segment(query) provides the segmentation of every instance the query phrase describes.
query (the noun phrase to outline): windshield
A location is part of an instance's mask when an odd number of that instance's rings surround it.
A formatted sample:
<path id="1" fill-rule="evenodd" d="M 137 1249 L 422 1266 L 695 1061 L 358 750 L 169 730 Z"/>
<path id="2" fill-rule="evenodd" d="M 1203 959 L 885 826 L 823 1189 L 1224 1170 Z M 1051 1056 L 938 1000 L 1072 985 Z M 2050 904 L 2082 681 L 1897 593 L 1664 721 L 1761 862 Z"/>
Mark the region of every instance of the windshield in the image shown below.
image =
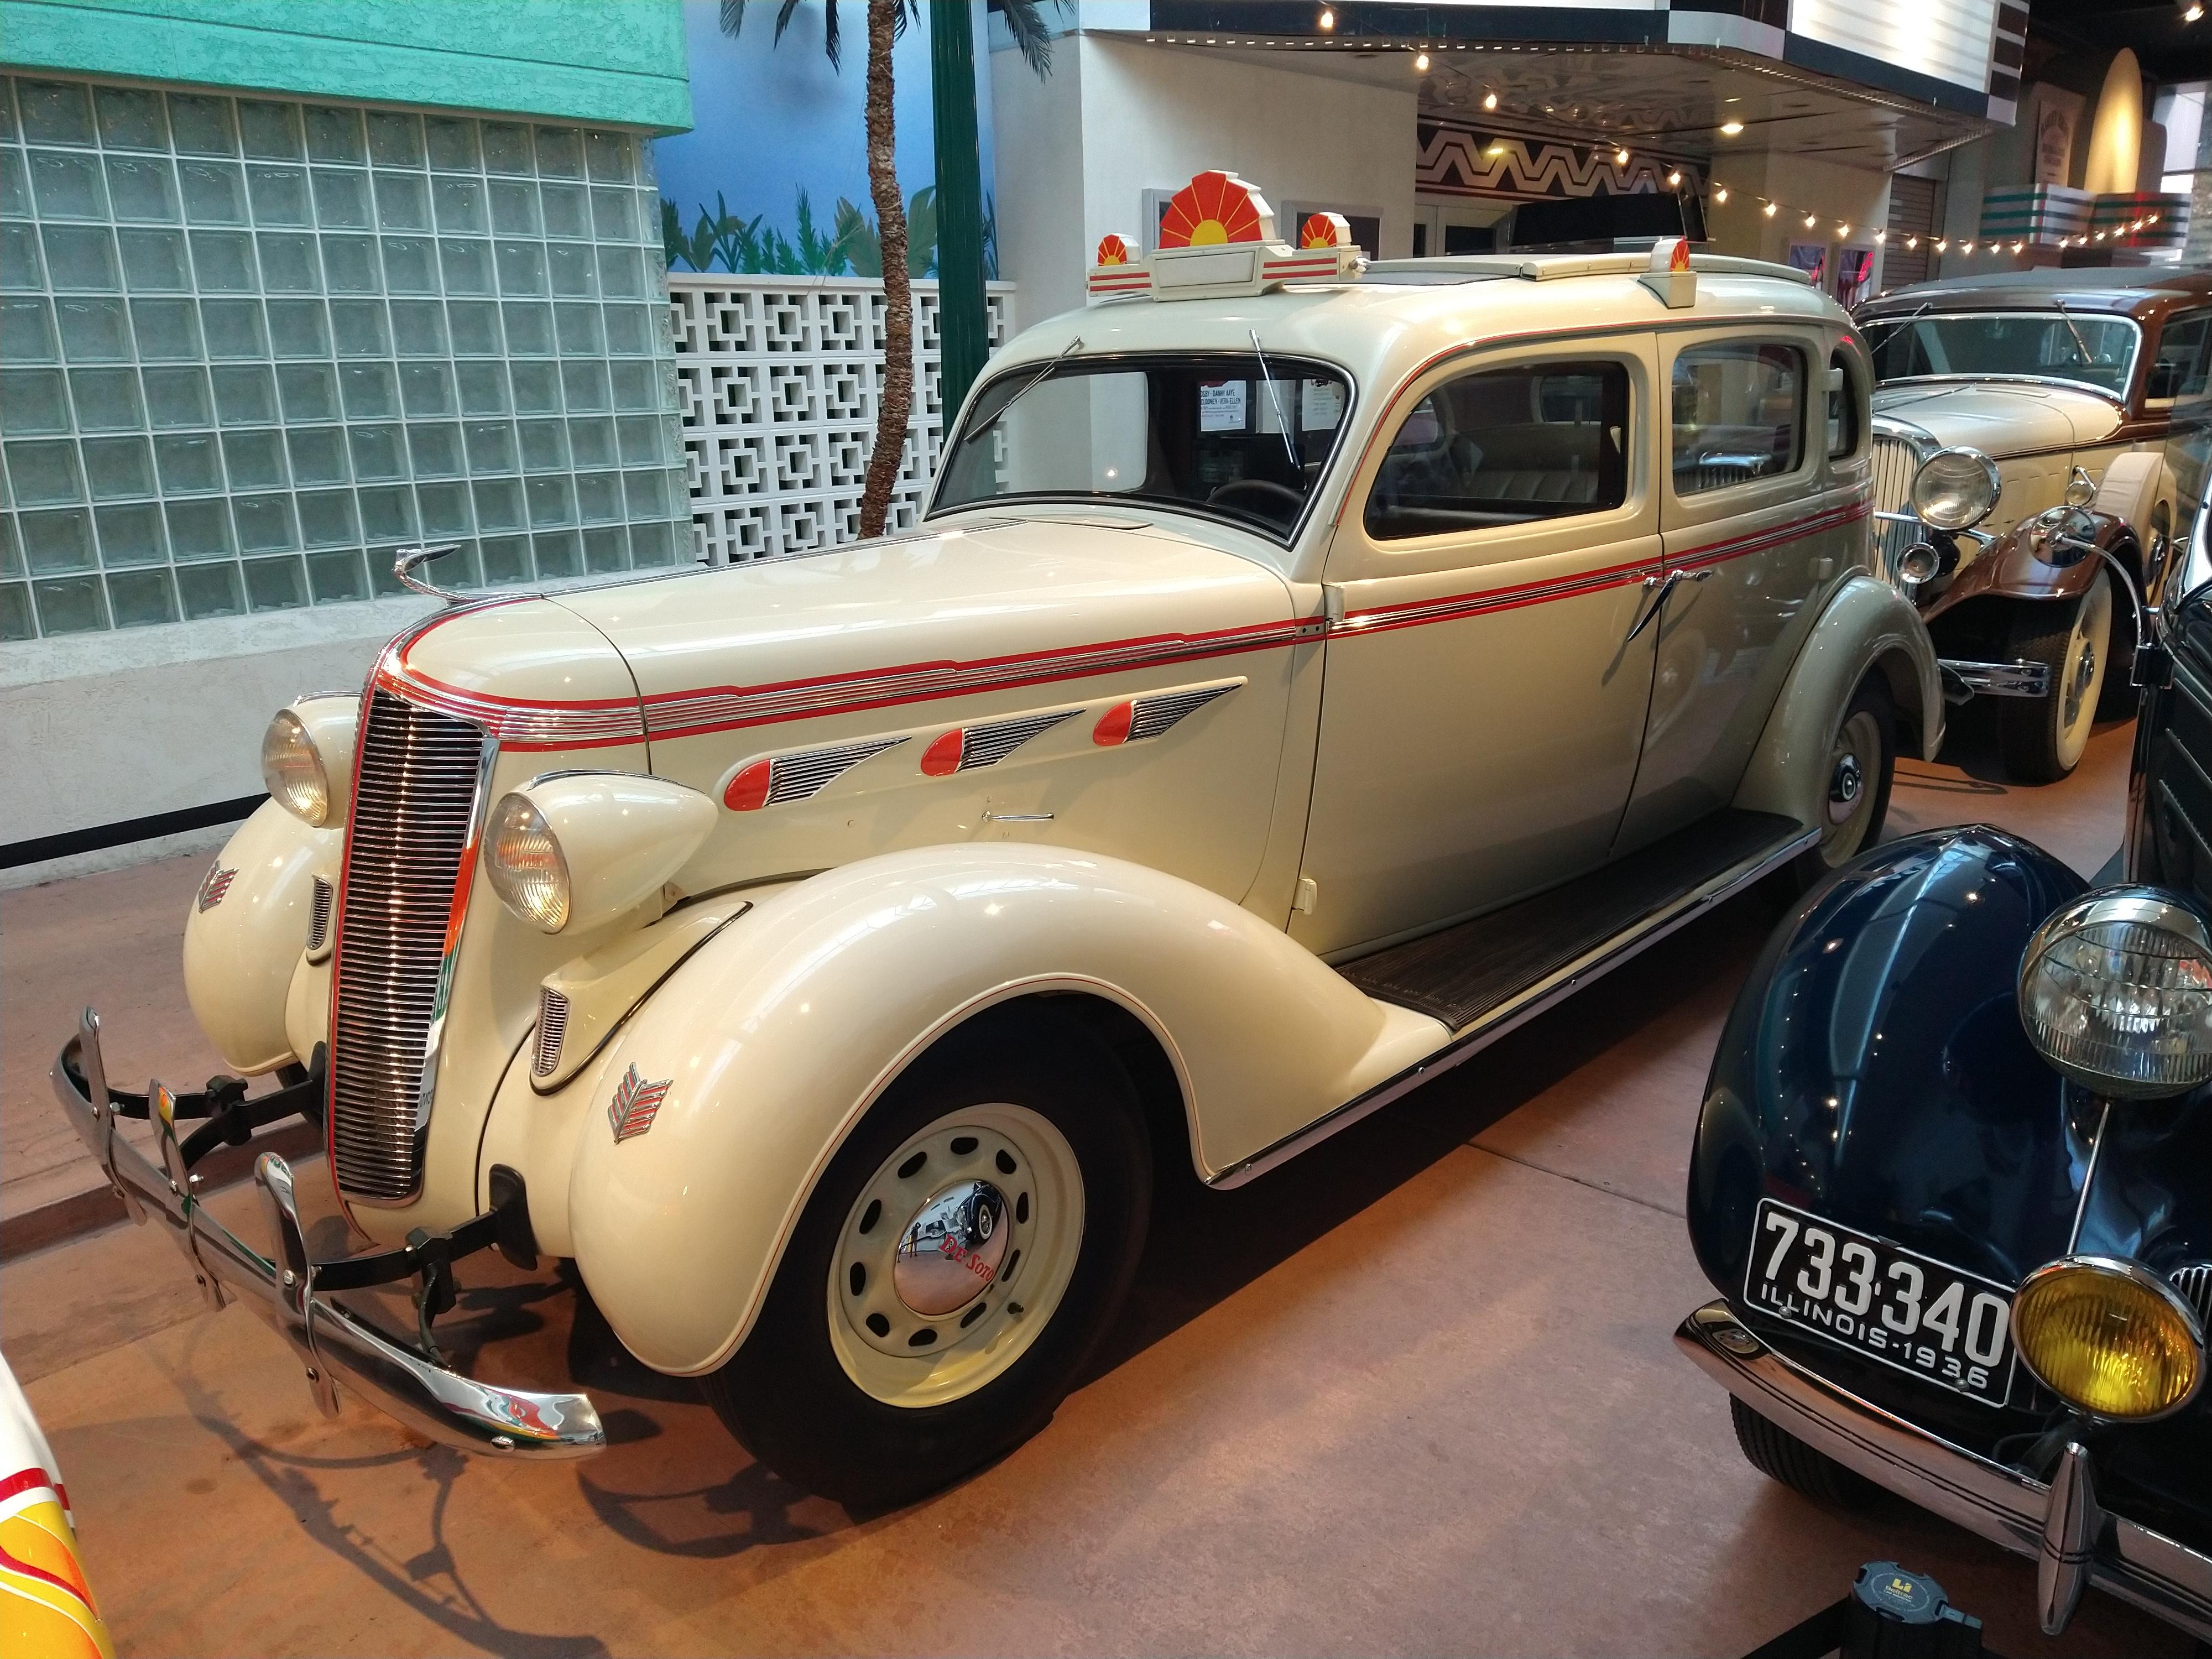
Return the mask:
<path id="1" fill-rule="evenodd" d="M 1269 354 L 1206 356 L 1067 358 L 1053 366 L 1029 362 L 998 376 L 975 399 L 959 437 L 947 450 L 934 507 L 938 510 L 1025 497 L 1163 503 L 1200 512 L 1288 541 L 1319 484 L 1349 409 L 1350 385 L 1341 372 L 1311 361 Z"/>
<path id="2" fill-rule="evenodd" d="M 1913 318 L 1865 319 L 1863 328 L 1879 382 L 1933 376 L 2005 376 L 2062 380 L 2087 386 L 2117 398 L 2124 396 L 2140 334 L 2132 320 L 2107 315 L 2040 311 L 2033 313 L 1946 314 Z"/>

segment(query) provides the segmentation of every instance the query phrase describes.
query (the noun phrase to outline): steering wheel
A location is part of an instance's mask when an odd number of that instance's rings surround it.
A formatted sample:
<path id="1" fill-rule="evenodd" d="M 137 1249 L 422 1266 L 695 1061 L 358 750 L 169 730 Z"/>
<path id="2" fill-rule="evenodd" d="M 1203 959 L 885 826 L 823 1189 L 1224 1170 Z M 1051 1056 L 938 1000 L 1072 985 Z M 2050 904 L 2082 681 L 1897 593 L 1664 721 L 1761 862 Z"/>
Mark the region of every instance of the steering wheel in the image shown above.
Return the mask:
<path id="1" fill-rule="evenodd" d="M 1294 489 L 1270 480 L 1257 478 L 1234 480 L 1214 489 L 1206 499 L 1206 505 L 1220 504 L 1227 497 L 1238 491 L 1261 492 L 1281 497 L 1288 503 L 1293 519 L 1304 506 L 1306 498 Z"/>

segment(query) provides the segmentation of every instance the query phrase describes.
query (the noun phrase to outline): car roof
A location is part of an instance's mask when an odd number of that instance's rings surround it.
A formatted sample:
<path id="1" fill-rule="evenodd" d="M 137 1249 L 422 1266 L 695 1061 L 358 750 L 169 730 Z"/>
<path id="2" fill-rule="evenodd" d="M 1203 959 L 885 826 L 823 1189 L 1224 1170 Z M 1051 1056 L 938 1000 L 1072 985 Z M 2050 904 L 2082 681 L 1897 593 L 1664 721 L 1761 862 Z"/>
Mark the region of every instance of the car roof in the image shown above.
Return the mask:
<path id="1" fill-rule="evenodd" d="M 1882 293 L 1859 307 L 1858 316 L 1867 319 L 1913 311 L 1924 305 L 1932 312 L 2055 308 L 2060 303 L 2081 309 L 2142 316 L 2212 295 L 2212 270 L 2158 267 L 2052 268 L 1983 273 L 1939 279 Z"/>
<path id="2" fill-rule="evenodd" d="M 1024 331 L 993 357 L 989 372 L 1056 357 L 1079 340 L 1081 358 L 1117 353 L 1249 352 L 1254 334 L 1267 354 L 1304 356 L 1342 365 L 1366 392 L 1392 388 L 1422 363 L 1456 348 L 1556 332 L 1646 329 L 1718 322 L 1825 324 L 1848 331 L 1847 313 L 1793 270 L 1758 261 L 1693 255 L 1697 299 L 1686 308 L 1671 309 L 1638 277 L 1649 270 L 1645 254 L 1574 256 L 1480 256 L 1378 263 L 1357 282 L 1292 285 L 1260 295 L 1209 300 L 1114 299 L 1046 320 Z"/>

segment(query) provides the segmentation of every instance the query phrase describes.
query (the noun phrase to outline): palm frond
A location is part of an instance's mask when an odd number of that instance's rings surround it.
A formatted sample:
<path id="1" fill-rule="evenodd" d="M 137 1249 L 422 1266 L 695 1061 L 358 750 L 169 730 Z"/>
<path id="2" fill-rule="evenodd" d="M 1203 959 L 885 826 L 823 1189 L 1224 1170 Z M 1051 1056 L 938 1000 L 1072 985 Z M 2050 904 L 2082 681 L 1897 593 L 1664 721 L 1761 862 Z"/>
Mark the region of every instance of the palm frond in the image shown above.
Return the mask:
<path id="1" fill-rule="evenodd" d="M 1026 64 L 1040 79 L 1050 73 L 1052 28 L 1042 18 L 1042 0 L 1003 0 L 1002 10 L 1010 34 Z M 1052 0 L 1055 12 L 1064 15 L 1068 0 Z"/>
<path id="2" fill-rule="evenodd" d="M 740 34 L 747 0 L 720 0 L 719 21 L 720 32 L 726 36 L 736 38 Z"/>

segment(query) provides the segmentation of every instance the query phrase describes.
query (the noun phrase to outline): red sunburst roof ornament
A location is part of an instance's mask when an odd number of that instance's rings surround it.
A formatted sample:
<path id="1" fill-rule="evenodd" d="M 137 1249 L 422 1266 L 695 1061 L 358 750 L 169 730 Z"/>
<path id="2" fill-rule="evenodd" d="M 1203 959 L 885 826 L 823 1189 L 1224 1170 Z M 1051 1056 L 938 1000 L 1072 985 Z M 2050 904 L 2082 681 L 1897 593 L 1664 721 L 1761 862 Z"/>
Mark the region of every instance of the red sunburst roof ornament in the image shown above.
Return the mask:
<path id="1" fill-rule="evenodd" d="M 1210 170 L 1200 173 L 1171 198 L 1161 223 L 1158 245 L 1163 249 L 1273 240 L 1273 214 L 1257 188 L 1225 171 Z"/>

